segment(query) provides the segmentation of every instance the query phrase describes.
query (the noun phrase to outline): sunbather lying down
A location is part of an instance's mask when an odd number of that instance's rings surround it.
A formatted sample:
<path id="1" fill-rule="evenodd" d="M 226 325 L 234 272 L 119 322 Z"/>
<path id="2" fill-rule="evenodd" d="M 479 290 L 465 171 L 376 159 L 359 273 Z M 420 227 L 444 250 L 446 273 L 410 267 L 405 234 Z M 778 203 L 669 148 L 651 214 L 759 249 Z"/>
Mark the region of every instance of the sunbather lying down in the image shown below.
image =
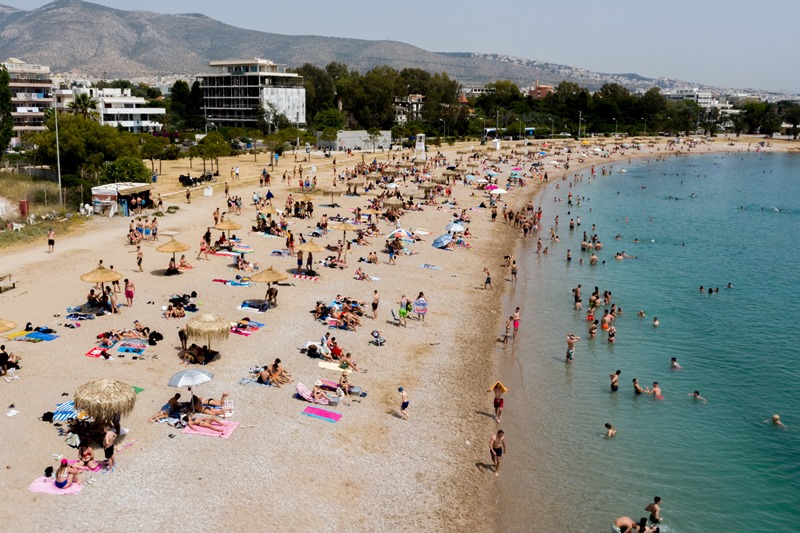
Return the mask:
<path id="1" fill-rule="evenodd" d="M 197 415 L 185 415 L 182 420 L 191 428 L 197 430 L 200 428 L 206 428 L 220 433 L 224 432 L 224 425 L 223 420 L 215 416 L 211 416 L 201 417 Z"/>
<path id="2" fill-rule="evenodd" d="M 180 414 L 181 408 L 179 401 L 181 394 L 177 393 L 164 405 L 163 405 L 158 413 L 149 418 L 149 422 L 157 422 L 163 419 L 170 418 L 178 418 Z"/>
<path id="3" fill-rule="evenodd" d="M 195 413 L 218 416 L 225 416 L 226 412 L 224 407 L 226 398 L 227 399 L 229 395 L 227 392 L 222 394 L 221 398 L 218 401 L 212 398 L 205 400 L 195 395 L 192 398 L 192 409 Z"/>

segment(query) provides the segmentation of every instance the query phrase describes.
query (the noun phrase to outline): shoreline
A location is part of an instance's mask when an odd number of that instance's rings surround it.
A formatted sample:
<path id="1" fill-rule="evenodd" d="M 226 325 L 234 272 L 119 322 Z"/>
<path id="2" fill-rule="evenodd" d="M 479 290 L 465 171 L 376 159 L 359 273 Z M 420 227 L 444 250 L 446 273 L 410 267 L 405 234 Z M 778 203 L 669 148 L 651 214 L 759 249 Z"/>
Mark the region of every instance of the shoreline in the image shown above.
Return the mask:
<path id="1" fill-rule="evenodd" d="M 475 461 L 486 462 L 486 442 L 496 425 L 486 414 L 492 404 L 485 388 L 501 373 L 504 362 L 493 355 L 503 306 L 511 291 L 506 281 L 489 294 L 481 293 L 482 267 L 489 266 L 499 281 L 497 264 L 511 249 L 520 262 L 520 231 L 489 222 L 486 211 L 474 217 L 475 248 L 447 253 L 431 248 L 432 234 L 414 247 L 421 255 L 400 257 L 397 268 L 382 264 L 365 269 L 382 277 L 382 282 L 368 283 L 351 280 L 356 257 L 367 253 L 356 247 L 351 253 L 351 270 L 326 272 L 320 282 L 295 281 L 293 287 L 280 287 L 279 308 L 264 315 L 269 326 L 249 339 L 231 338 L 222 345 L 223 359 L 209 368 L 217 375 L 200 393 L 216 396 L 225 389 L 233 394 L 241 427 L 230 441 L 185 437 L 168 438 L 169 428 L 143 423 L 175 389 L 165 388 L 166 377 L 181 368 L 174 359 L 175 327 L 181 323 L 158 318 L 164 295 L 199 286 L 204 309 L 233 319 L 241 315 L 230 302 L 264 293 L 261 285 L 246 290 L 206 284 L 208 278 L 226 273 L 227 260 L 194 261 L 194 271 L 170 280 L 150 275 L 150 269 L 165 264 L 167 256 L 154 253 L 153 245 L 146 246 L 146 274 L 134 276 L 130 248 L 119 245 L 128 219 L 93 221 L 97 234 L 67 236 L 57 242 L 57 254 L 31 261 L 40 245 L 4 256 L 4 265 L 16 265 L 27 277 L 23 286 L 0 296 L 4 308 L 35 322 L 54 324 L 54 315 L 89 286 L 77 282 L 77 274 L 91 269 L 99 256 L 112 261 L 139 284 L 135 308 L 71 332 L 57 328 L 64 338 L 51 345 L 11 346 L 25 357 L 20 381 L 0 386 L 0 400 L 18 404 L 22 416 L 5 419 L 7 435 L 24 435 L 31 443 L 22 450 L 8 439 L 0 448 L 11 470 L 0 486 L 10 504 L 0 515 L 6 523 L 14 524 L 28 513 L 46 511 L 36 521 L 41 531 L 53 528 L 44 517 L 56 511 L 76 525 L 91 523 L 82 513 L 83 497 L 111 501 L 123 492 L 128 508 L 94 512 L 91 524 L 106 513 L 124 529 L 158 528 L 170 531 L 197 511 L 184 505 L 202 491 L 209 499 L 200 511 L 210 530 L 263 525 L 263 520 L 282 520 L 289 511 L 298 530 L 318 526 L 323 515 L 331 526 L 394 530 L 417 526 L 441 530 L 464 528 L 495 530 L 486 520 L 485 503 L 504 488 L 487 482 L 489 474 L 476 468 Z M 370 371 L 356 377 L 371 392 L 363 402 L 342 409 L 346 418 L 331 426 L 296 415 L 302 404 L 288 397 L 293 386 L 263 391 L 235 384 L 252 364 L 279 355 L 296 378 L 307 383 L 320 371 L 295 349 L 324 332 L 306 314 L 313 301 L 341 293 L 367 300 L 374 288 L 382 292 L 379 326 L 390 341 L 384 348 L 367 347 L 371 320 L 357 333 L 336 332 Z M 145 388 L 132 415 L 123 420 L 137 444 L 120 456 L 120 472 L 103 478 L 76 498 L 57 499 L 27 494 L 24 486 L 49 462 L 49 453 L 75 454 L 54 436 L 53 428 L 34 419 L 60 399 L 58 395 L 93 377 L 119 377 Z M 157 360 L 103 362 L 82 357 L 94 333 L 108 326 L 126 325 L 134 318 L 156 325 L 166 338 Z M 161 231 L 180 231 L 179 239 L 192 245 L 220 199 L 217 191 L 212 198 L 198 198 L 191 208 L 162 219 Z M 384 322 L 401 291 L 412 297 L 422 289 L 431 301 L 431 314 L 425 322 L 410 321 L 407 331 Z M 292 260 L 261 255 L 284 241 L 247 236 L 263 266 L 291 269 Z M 448 213 L 429 209 L 404 215 L 403 227 L 440 228 Z M 395 418 L 398 383 L 409 389 L 412 406 L 408 423 Z M 511 195 L 509 205 L 522 205 L 557 180 L 545 184 Z M 456 184 L 453 194 L 467 207 L 483 198 L 465 198 L 466 187 Z M 281 510 L 269 508 L 256 518 L 252 507 L 279 500 Z M 233 183 L 232 190 L 247 199 L 252 182 Z M 158 504 L 163 511 L 156 516 L 136 512 Z M 309 510 L 306 499 L 312 488 L 321 496 Z M 440 272 L 418 268 L 424 261 L 444 267 Z M 342 205 L 361 205 L 364 197 L 340 199 Z M 246 208 L 240 220 L 248 225 L 253 208 Z M 56 279 L 45 266 L 58 265 Z M 414 186 L 402 190 L 420 195 Z M 577 164 L 567 175 L 582 171 Z M 165 490 L 173 496 L 165 503 Z"/>

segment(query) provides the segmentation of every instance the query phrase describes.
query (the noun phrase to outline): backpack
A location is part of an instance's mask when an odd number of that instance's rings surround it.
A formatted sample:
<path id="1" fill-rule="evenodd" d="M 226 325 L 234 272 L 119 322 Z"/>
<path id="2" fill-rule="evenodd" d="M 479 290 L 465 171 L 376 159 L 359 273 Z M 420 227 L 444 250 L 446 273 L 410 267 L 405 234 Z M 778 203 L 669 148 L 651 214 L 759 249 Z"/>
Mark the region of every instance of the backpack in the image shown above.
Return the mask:
<path id="1" fill-rule="evenodd" d="M 40 420 L 45 422 L 49 422 L 52 423 L 54 418 L 54 413 L 52 412 L 46 412 L 41 416 Z"/>

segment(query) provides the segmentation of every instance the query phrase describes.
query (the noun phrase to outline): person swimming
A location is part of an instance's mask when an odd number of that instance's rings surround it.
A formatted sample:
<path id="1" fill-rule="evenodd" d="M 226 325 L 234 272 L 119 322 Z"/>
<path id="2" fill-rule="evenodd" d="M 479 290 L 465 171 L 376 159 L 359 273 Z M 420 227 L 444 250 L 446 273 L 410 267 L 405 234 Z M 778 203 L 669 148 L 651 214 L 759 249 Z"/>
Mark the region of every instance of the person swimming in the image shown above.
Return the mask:
<path id="1" fill-rule="evenodd" d="M 652 389 L 650 389 L 649 394 L 653 395 L 654 398 L 658 400 L 663 400 L 663 396 L 662 391 L 657 381 L 654 381 L 653 384 Z"/>

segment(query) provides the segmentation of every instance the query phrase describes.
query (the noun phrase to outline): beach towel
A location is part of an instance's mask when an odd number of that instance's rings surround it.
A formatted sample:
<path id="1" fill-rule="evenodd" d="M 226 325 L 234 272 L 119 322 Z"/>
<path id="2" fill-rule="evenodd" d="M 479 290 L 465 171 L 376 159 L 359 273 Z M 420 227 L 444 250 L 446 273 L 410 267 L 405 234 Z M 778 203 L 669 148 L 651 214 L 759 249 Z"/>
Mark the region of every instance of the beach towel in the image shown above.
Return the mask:
<path id="1" fill-rule="evenodd" d="M 293 277 L 297 279 L 310 280 L 315 282 L 319 280 L 319 277 L 313 276 L 302 275 L 298 274 L 294 274 Z"/>
<path id="2" fill-rule="evenodd" d="M 338 413 L 315 407 L 311 406 L 307 406 L 302 412 L 301 414 L 311 417 L 321 419 L 332 423 L 336 423 L 341 419 L 342 415 Z"/>
<path id="3" fill-rule="evenodd" d="M 60 421 L 65 421 L 72 418 L 78 418 L 79 413 L 75 410 L 74 401 L 68 401 L 57 405 L 53 417 L 53 422 Z"/>
<path id="4" fill-rule="evenodd" d="M 342 369 L 338 363 L 336 363 L 325 361 L 320 361 L 318 364 L 319 367 L 324 369 L 333 370 L 340 373 L 344 372 L 346 374 L 350 374 L 352 370 L 348 369 Z"/>
<path id="5" fill-rule="evenodd" d="M 121 346 L 116 349 L 120 353 L 131 353 L 139 355 L 143 354 L 145 352 L 145 348 L 143 347 L 131 347 Z"/>
<path id="6" fill-rule="evenodd" d="M 19 337 L 28 335 L 29 332 L 22 330 L 23 331 L 19 331 L 6 335 L 5 338 L 9 340 L 13 340 Z"/>
<path id="7" fill-rule="evenodd" d="M 148 340 L 144 339 L 128 339 L 123 341 L 120 346 L 124 347 L 143 348 L 149 346 Z"/>
<path id="8" fill-rule="evenodd" d="M 199 428 L 195 429 L 188 426 L 182 429 L 183 434 L 201 435 L 214 437 L 229 438 L 234 431 L 239 426 L 239 422 L 231 421 L 222 421 L 223 432 L 219 432 L 206 428 Z"/>
<path id="9" fill-rule="evenodd" d="M 70 495 L 79 493 L 82 489 L 83 485 L 73 483 L 69 488 L 61 489 L 55 486 L 55 478 L 48 478 L 41 476 L 35 479 L 28 487 L 28 492 L 38 493 L 42 493 L 54 495 Z"/>
<path id="10" fill-rule="evenodd" d="M 271 255 L 276 256 L 287 257 L 291 257 L 291 254 L 288 249 L 276 249 L 272 250 Z"/>
<path id="11" fill-rule="evenodd" d="M 258 233 L 261 237 L 270 238 L 279 238 L 278 236 L 267 233 L 262 233 Z"/>
<path id="12" fill-rule="evenodd" d="M 330 403 L 330 399 L 326 396 L 317 400 L 314 399 L 313 395 L 311 390 L 302 383 L 298 382 L 296 386 L 296 395 L 308 402 L 322 405 L 326 405 Z"/>
<path id="13" fill-rule="evenodd" d="M 244 385 L 252 386 L 253 385 L 269 387 L 271 387 L 271 385 L 267 383 L 259 383 L 258 381 L 248 377 L 244 378 L 242 378 L 239 382 L 239 384 Z"/>
<path id="14" fill-rule="evenodd" d="M 99 358 L 103 356 L 103 355 L 107 350 L 107 348 L 99 347 L 94 347 L 84 354 L 86 357 L 95 358 Z"/>
<path id="15" fill-rule="evenodd" d="M 250 286 L 250 282 L 248 281 L 227 280 L 223 279 L 213 279 L 212 282 L 222 283 L 230 286 L 245 287 Z"/>
<path id="16" fill-rule="evenodd" d="M 432 270 L 442 270 L 442 268 L 437 266 L 425 263 L 425 264 L 419 266 L 422 268 L 424 268 Z"/>
<path id="17" fill-rule="evenodd" d="M 323 388 L 329 389 L 334 391 L 340 388 L 338 382 L 333 381 L 324 379 L 321 379 L 322 384 Z M 359 396 L 362 392 L 362 388 L 355 386 L 350 386 L 350 396 Z"/>
<path id="18" fill-rule="evenodd" d="M 232 333 L 243 336 L 247 337 L 251 335 L 253 333 L 252 332 L 244 330 L 238 329 L 232 327 L 229 332 Z"/>
<path id="19" fill-rule="evenodd" d="M 73 321 L 92 320 L 96 317 L 91 314 L 72 312 L 65 317 L 65 319 Z"/>
<path id="20" fill-rule="evenodd" d="M 421 299 L 419 299 L 414 302 L 413 307 L 413 312 L 419 316 L 423 316 L 427 313 L 428 309 L 428 302 Z"/>
<path id="21" fill-rule="evenodd" d="M 212 252 L 211 255 L 217 256 L 234 257 L 239 256 L 236 252 L 224 250 L 219 250 L 221 251 Z"/>

